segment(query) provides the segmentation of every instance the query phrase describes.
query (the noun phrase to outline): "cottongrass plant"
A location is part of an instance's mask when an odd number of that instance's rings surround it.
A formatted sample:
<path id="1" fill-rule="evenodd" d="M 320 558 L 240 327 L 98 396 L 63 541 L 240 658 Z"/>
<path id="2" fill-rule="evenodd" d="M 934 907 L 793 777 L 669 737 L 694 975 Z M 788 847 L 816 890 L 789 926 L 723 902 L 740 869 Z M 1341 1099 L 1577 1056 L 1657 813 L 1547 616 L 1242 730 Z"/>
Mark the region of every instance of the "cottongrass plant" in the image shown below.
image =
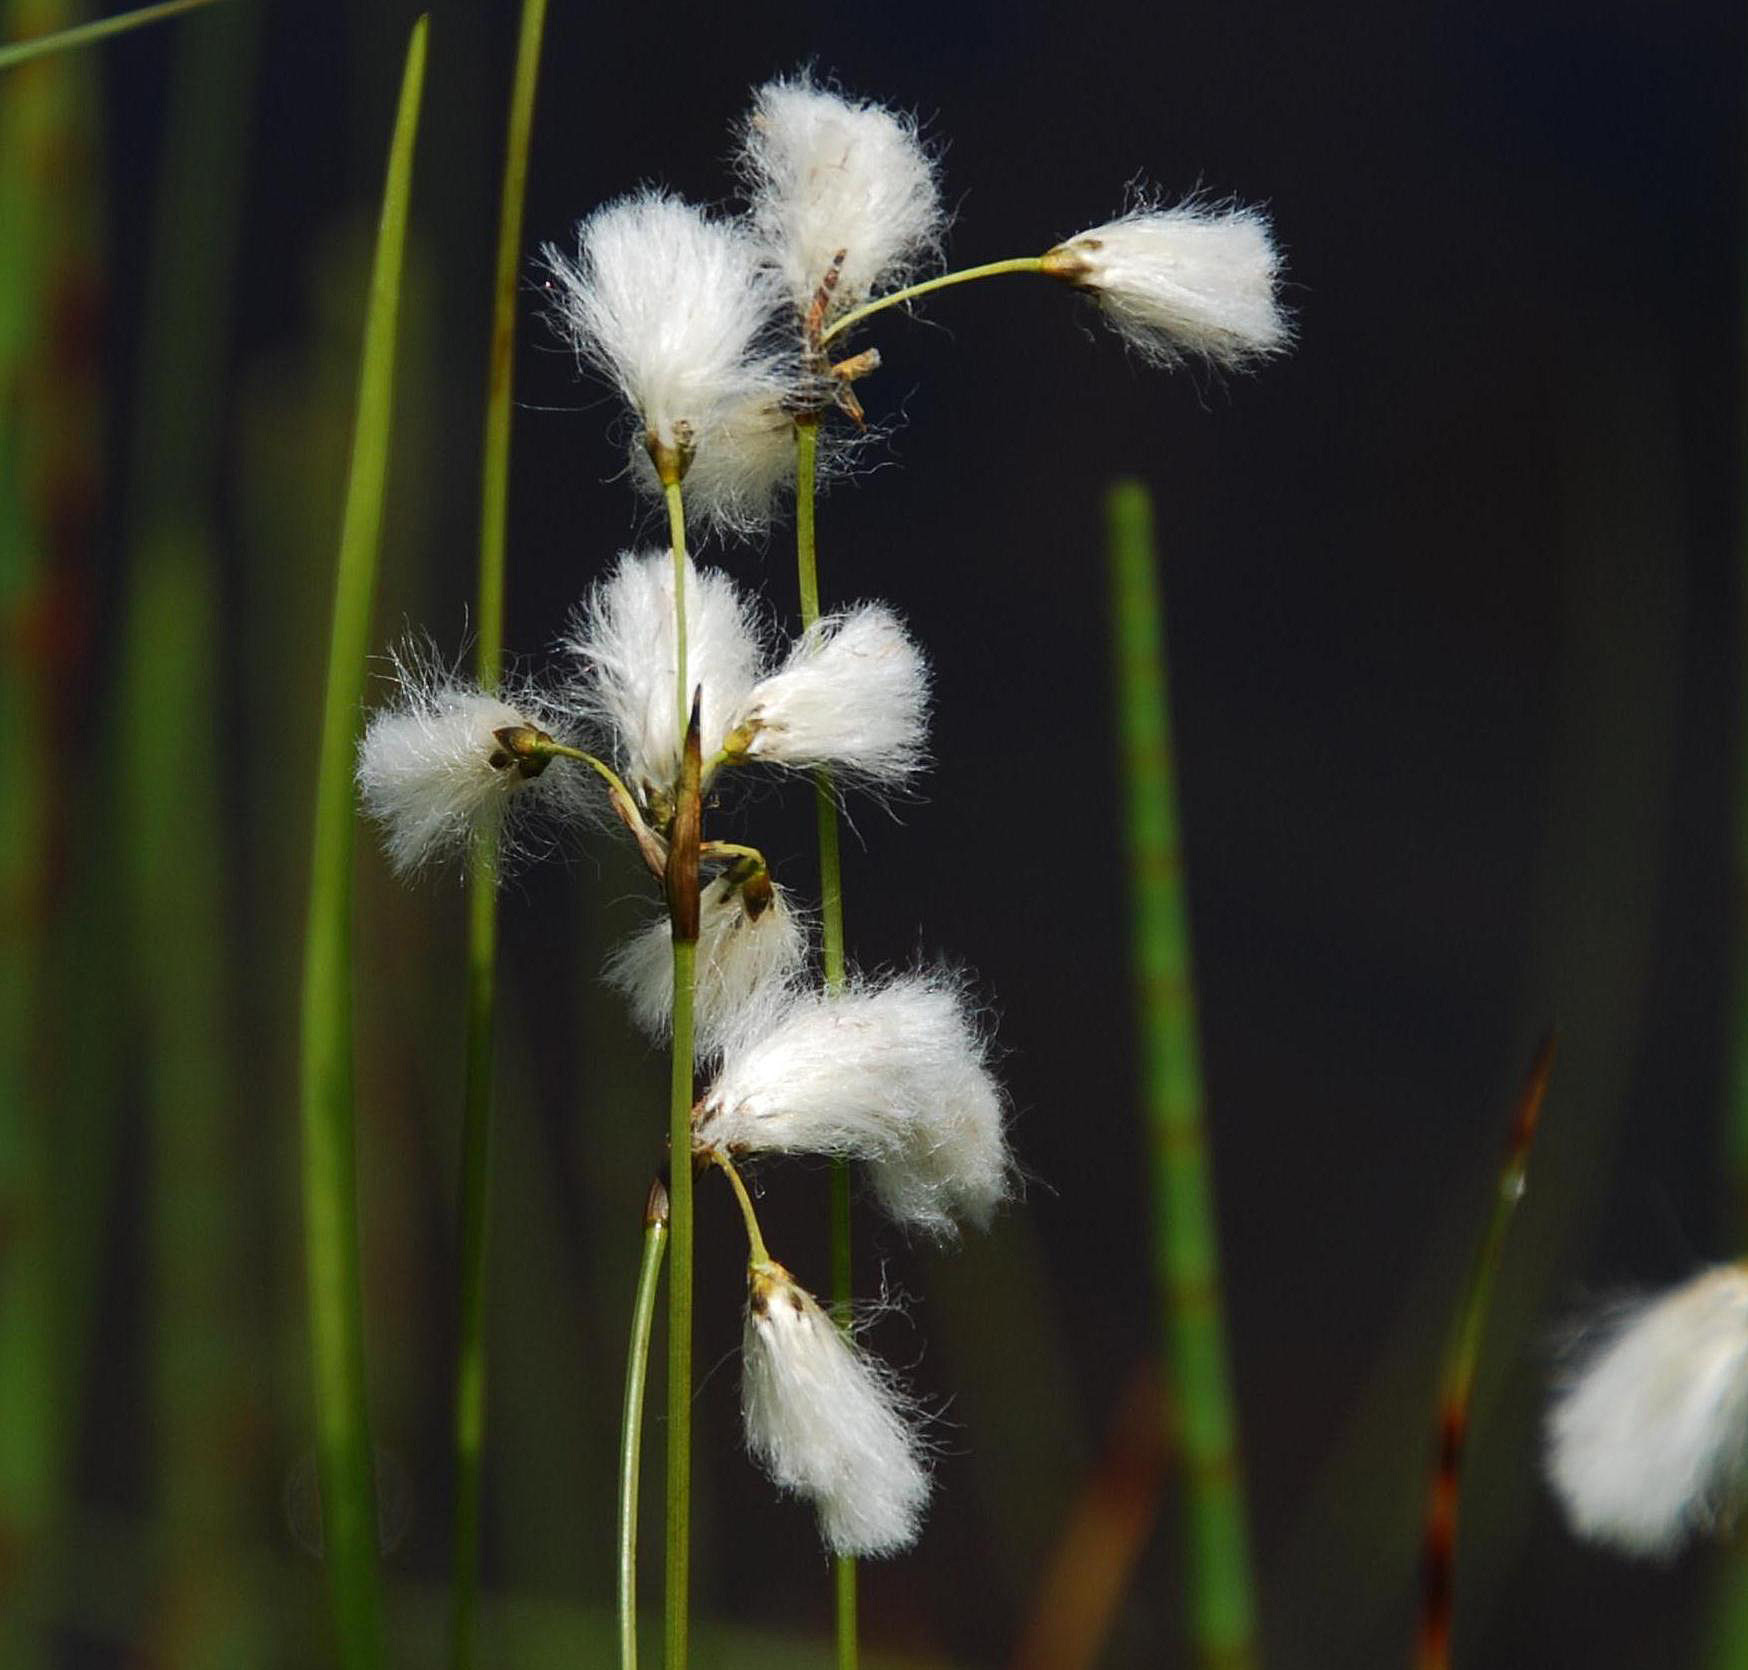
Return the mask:
<path id="1" fill-rule="evenodd" d="M 1668 1292 L 1613 1304 L 1580 1335 L 1547 1416 L 1547 1477 L 1575 1533 L 1631 1555 L 1668 1558 L 1698 1533 L 1726 1528 L 1735 1520 L 1748 1479 L 1748 1265 L 1713 1266 Z"/>
<path id="2" fill-rule="evenodd" d="M 746 1449 L 776 1485 L 812 1505 L 837 1569 L 838 1663 L 857 1661 L 854 1558 L 897 1554 L 916 1541 L 931 1488 L 926 1413 L 859 1341 L 849 1307 L 849 1165 L 897 1226 L 942 1241 L 986 1224 L 1015 1188 L 1005 1098 L 990 1069 L 990 1025 L 965 976 L 945 966 L 857 974 L 848 963 L 837 856 L 839 795 L 910 793 L 928 766 L 929 665 L 901 614 L 875 599 L 828 611 L 821 606 L 813 503 L 820 478 L 841 472 L 870 434 L 857 385 L 879 369 L 878 349 L 833 347 L 875 313 L 938 288 L 1001 272 L 1034 271 L 1088 292 L 1144 361 L 1243 366 L 1285 347 L 1290 332 L 1273 294 L 1279 264 L 1258 210 L 1144 201 L 1123 219 L 1036 255 L 936 276 L 946 229 L 938 158 L 911 119 L 802 74 L 760 88 L 735 137 L 744 213 L 709 214 L 660 189 L 642 189 L 585 217 L 572 247 L 541 251 L 552 320 L 582 369 L 603 378 L 622 398 L 635 484 L 666 507 L 668 547 L 619 555 L 581 603 L 548 677 L 518 690 L 471 689 L 418 658 L 393 662 L 395 693 L 367 729 L 356 770 L 361 795 L 403 873 L 491 842 L 529 813 L 575 822 L 610 809 L 645 861 L 663 908 L 606 962 L 637 1024 L 670 1044 L 669 1178 L 649 1212 L 628 1375 L 624 1467 L 635 1470 L 648 1325 L 664 1233 L 668 1255 L 666 1663 L 687 1662 L 694 1171 L 719 1171 L 742 1212 L 749 1247 L 742 1380 Z M 741 1165 L 773 1166 L 790 1154 L 834 1161 L 831 1313 L 766 1248 Z M 821 873 L 817 913 L 776 880 L 760 848 L 705 828 L 743 780 L 764 773 L 810 777 L 818 810 Z M 766 532 L 793 493 L 801 632 L 786 639 L 764 600 L 688 551 L 688 524 L 723 537 Z M 621 1652 L 635 1663 L 635 1483 L 621 1491 Z"/>

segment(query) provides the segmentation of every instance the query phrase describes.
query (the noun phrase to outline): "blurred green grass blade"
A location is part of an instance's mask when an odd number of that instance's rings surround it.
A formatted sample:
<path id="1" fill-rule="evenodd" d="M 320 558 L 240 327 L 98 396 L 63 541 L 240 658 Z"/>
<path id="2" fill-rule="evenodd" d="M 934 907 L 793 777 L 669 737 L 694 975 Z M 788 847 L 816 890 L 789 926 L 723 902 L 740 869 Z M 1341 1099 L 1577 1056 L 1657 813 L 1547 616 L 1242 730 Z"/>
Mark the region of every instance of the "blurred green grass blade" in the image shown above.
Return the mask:
<path id="1" fill-rule="evenodd" d="M 420 17 L 411 34 L 390 153 L 365 323 L 351 463 L 341 532 L 318 771 L 303 998 L 301 1103 L 306 1249 L 325 1549 L 343 1666 L 365 1670 L 383 1663 L 382 1606 L 376 1556 L 376 1516 L 366 1399 L 354 1119 L 351 955 L 354 755 L 368 648 L 391 433 L 396 329 L 417 126 L 425 71 L 428 18 Z"/>
<path id="2" fill-rule="evenodd" d="M 122 661 L 123 807 L 120 825 L 131 904 L 130 988 L 144 1046 L 137 1070 L 151 1152 L 151 1281 L 156 1481 L 166 1532 L 166 1565 L 149 1625 L 156 1657 L 194 1670 L 261 1658 L 268 1640 L 256 1597 L 231 1558 L 254 1501 L 253 1445 L 213 1443 L 213 1433 L 250 1431 L 250 1375 L 265 1342 L 245 1293 L 255 1254 L 251 1218 L 237 1183 L 247 1146 L 235 1051 L 241 971 L 229 965 L 237 890 L 236 845 L 225 825 L 222 583 L 217 526 L 240 211 L 251 118 L 259 10 L 245 5 L 177 38 L 149 264 L 129 508 L 129 594 Z"/>
<path id="3" fill-rule="evenodd" d="M 1157 1285 L 1163 1314 L 1173 1454 L 1184 1474 L 1191 1637 L 1202 1665 L 1251 1666 L 1257 1657 L 1254 1587 L 1220 1292 L 1214 1191 L 1205 1130 L 1187 909 L 1175 797 L 1163 613 L 1157 581 L 1152 501 L 1143 483 L 1120 480 L 1108 490 L 1106 510 L 1126 838 L 1131 894 L 1132 952 L 1150 1158 Z"/>
<path id="4" fill-rule="evenodd" d="M 456 1507 L 452 1560 L 452 1663 L 461 1670 L 474 1664 L 486 1393 L 485 1276 L 489 1224 L 496 962 L 498 933 L 498 870 L 496 842 L 481 840 L 470 855 L 467 962 L 467 1043 L 459 1200 L 459 1308 L 455 1398 Z M 509 110 L 500 209 L 483 454 L 476 665 L 482 686 L 495 689 L 501 676 L 516 303 L 525 189 L 546 0 L 524 0 Z"/>
<path id="5" fill-rule="evenodd" d="M 94 1321 L 85 1242 L 101 1233 L 108 1177 L 101 1148 L 88 1152 L 82 1190 L 64 1196 L 65 1160 L 90 1111 L 83 1071 L 104 1054 L 111 988 L 96 977 L 78 979 L 64 952 L 75 935 L 67 877 L 103 839 L 71 806 L 93 790 L 56 771 L 66 692 L 76 689 L 77 603 L 91 568 L 89 537 L 102 482 L 100 390 L 92 324 L 99 287 L 97 91 L 93 64 L 75 59 L 44 64 L 0 93 L 0 591 L 0 1552 L 0 1663 L 28 1670 L 48 1662 L 49 1638 L 30 1602 L 54 1587 L 62 1560 L 79 1398 L 79 1357 Z M 0 32 L 29 17 L 38 27 L 78 16 L 77 0 L 0 0 Z M 62 1018 L 75 998 L 99 1041 L 70 1049 Z"/>
<path id="6" fill-rule="evenodd" d="M 166 0 L 162 3 L 113 17 L 0 46 L 0 71 L 54 53 L 77 48 L 214 3 L 216 0 Z"/>
<path id="7" fill-rule="evenodd" d="M 1540 1044 L 1516 1105 L 1505 1154 L 1495 1186 L 1493 1204 L 1459 1304 L 1441 1378 L 1433 1468 L 1423 1533 L 1421 1630 L 1418 1653 L 1419 1670 L 1449 1670 L 1454 1601 L 1454 1562 L 1462 1475 L 1476 1374 L 1507 1232 L 1526 1187 L 1529 1161 L 1553 1064 L 1556 1040 L 1551 1031 Z"/>

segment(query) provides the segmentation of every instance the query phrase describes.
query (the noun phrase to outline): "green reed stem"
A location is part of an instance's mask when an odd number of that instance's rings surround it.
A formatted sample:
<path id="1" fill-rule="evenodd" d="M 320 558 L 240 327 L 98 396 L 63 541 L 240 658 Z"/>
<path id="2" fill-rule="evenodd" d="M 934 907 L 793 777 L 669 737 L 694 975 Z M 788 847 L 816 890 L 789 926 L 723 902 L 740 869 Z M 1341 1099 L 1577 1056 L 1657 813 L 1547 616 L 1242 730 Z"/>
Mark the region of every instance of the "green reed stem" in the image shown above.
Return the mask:
<path id="1" fill-rule="evenodd" d="M 939 290 L 986 278 L 1010 274 L 1041 273 L 1047 269 L 1044 257 L 1019 257 L 987 263 L 941 275 L 880 297 L 848 312 L 826 329 L 821 336 L 822 347 L 865 319 L 890 308 Z"/>
<path id="2" fill-rule="evenodd" d="M 667 1670 L 685 1670 L 689 1652 L 689 1616 L 693 1251 L 693 1175 L 690 1117 L 694 1099 L 694 1008 L 699 906 L 700 784 L 700 739 L 691 723 L 693 703 L 688 674 L 685 580 L 687 556 L 683 498 L 677 477 L 664 480 L 674 567 L 677 696 L 681 753 L 667 863 L 666 896 L 672 926 L 673 996 L 669 1125 L 671 1257 L 670 1261 L 667 1411 L 665 1650 Z"/>
<path id="3" fill-rule="evenodd" d="M 815 803 L 820 876 L 822 962 L 827 990 L 840 991 L 846 983 L 847 971 L 838 808 L 831 774 L 823 766 L 814 772 Z M 821 618 L 815 523 L 818 421 L 804 421 L 797 425 L 797 564 L 801 619 L 804 630 Z M 840 1325 L 849 1324 L 854 1295 L 850 1168 L 846 1159 L 832 1159 L 828 1176 L 829 1246 L 833 1308 Z M 859 1657 L 857 1605 L 857 1564 L 854 1558 L 840 1555 L 833 1559 L 836 1660 L 839 1670 L 856 1670 Z"/>
<path id="4" fill-rule="evenodd" d="M 396 330 L 415 142 L 425 68 L 428 18 L 420 17 L 411 33 L 387 171 L 364 331 L 351 462 L 340 539 L 318 771 L 302 1008 L 301 1108 L 306 1250 L 325 1550 L 343 1667 L 366 1670 L 383 1663 L 382 1609 L 376 1558 L 376 1517 L 366 1397 L 355 1143 L 351 961 L 353 827 L 352 780 L 374 594 L 391 429 Z"/>
<path id="5" fill-rule="evenodd" d="M 684 1670 L 688 1662 L 691 1444 L 693 1193 L 691 1150 L 691 1112 L 693 1096 L 694 1008 L 696 942 L 677 938 L 673 942 L 674 989 L 670 1116 L 670 1210 L 672 1247 L 669 1276 L 666 1523 L 665 1660 L 667 1670 Z"/>
<path id="6" fill-rule="evenodd" d="M 486 1265 L 489 1223 L 496 961 L 498 930 L 498 858 L 496 840 L 482 839 L 470 854 L 467 947 L 467 1046 L 459 1192 L 459 1309 L 454 1418 L 456 1497 L 452 1566 L 451 1660 L 457 1670 L 466 1670 L 475 1662 L 479 1548 L 486 1391 L 485 1354 Z M 546 0 L 524 0 L 508 118 L 498 234 L 483 451 L 476 664 L 481 687 L 494 690 L 501 678 L 516 301 L 526 176 Z"/>
<path id="7" fill-rule="evenodd" d="M 1205 1134 L 1188 919 L 1175 798 L 1163 613 L 1156 577 L 1152 503 L 1142 483 L 1114 483 L 1106 503 L 1119 727 L 1132 903 L 1132 951 L 1150 1146 L 1156 1267 L 1170 1384 L 1167 1420 L 1175 1419 L 1172 1449 L 1183 1460 L 1189 1553 L 1190 1629 L 1198 1658 L 1205 1666 L 1246 1667 L 1257 1661 L 1253 1582 L 1219 1283 L 1214 1188 Z"/>
<path id="8" fill-rule="evenodd" d="M 81 47 L 215 2 L 215 0 L 165 0 L 163 3 L 52 33 L 0 46 L 0 71 L 54 52 Z"/>
<path id="9" fill-rule="evenodd" d="M 645 1210 L 643 1251 L 638 1278 L 627 1366 L 621 1440 L 617 1604 L 621 1670 L 637 1670 L 637 1557 L 642 1428 L 649 1348 L 660 1270 L 669 1230 L 669 1191 L 659 1179 L 652 1186 Z"/>
<path id="10" fill-rule="evenodd" d="M 1515 1107 L 1506 1150 L 1497 1178 L 1492 1207 L 1463 1292 L 1442 1372 L 1433 1465 L 1424 1526 L 1421 1623 L 1417 1656 L 1418 1670 L 1449 1670 L 1454 1596 L 1454 1563 L 1460 1493 L 1474 1383 L 1509 1224 L 1525 1191 L 1528 1165 L 1553 1064 L 1556 1040 L 1550 1031 L 1540 1045 Z"/>

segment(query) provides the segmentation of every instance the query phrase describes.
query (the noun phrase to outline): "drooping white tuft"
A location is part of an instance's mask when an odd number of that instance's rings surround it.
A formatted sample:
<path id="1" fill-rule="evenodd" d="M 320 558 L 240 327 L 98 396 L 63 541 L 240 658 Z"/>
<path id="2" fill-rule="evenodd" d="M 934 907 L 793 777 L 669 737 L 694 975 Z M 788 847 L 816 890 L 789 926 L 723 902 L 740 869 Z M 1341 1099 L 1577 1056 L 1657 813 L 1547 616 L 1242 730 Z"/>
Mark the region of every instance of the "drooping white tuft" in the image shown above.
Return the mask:
<path id="1" fill-rule="evenodd" d="M 810 990 L 771 1013 L 768 1026 L 731 1041 L 716 1080 L 699 1107 L 698 1141 L 731 1150 L 825 1154 L 865 1160 L 880 1203 L 895 1220 L 941 1237 L 952 1236 L 961 1220 L 982 1228 L 1011 1189 L 1012 1164 L 1004 1132 L 1004 1099 L 987 1066 L 985 1044 L 959 982 L 946 972 L 932 971 L 893 978 L 883 984 L 855 983 L 839 994 Z"/>
<path id="2" fill-rule="evenodd" d="M 718 533 L 744 537 L 762 532 L 796 484 L 795 422 L 783 400 L 763 391 L 725 409 L 711 433 L 708 444 L 698 449 L 682 485 L 688 519 L 708 524 Z M 661 499 L 663 488 L 645 447 L 639 444 L 632 448 L 632 471 L 637 484 L 653 498 Z M 810 403 L 798 393 L 794 404 Z"/>
<path id="3" fill-rule="evenodd" d="M 576 781 L 567 761 L 552 762 L 529 776 L 496 735 L 499 730 L 527 728 L 550 733 L 555 722 L 547 705 L 528 691 L 508 691 L 500 698 L 452 676 L 432 656 L 412 646 L 394 654 L 395 700 L 372 714 L 360 743 L 355 776 L 364 811 L 381 825 L 385 850 L 396 873 L 407 875 L 433 860 L 461 855 L 476 835 L 501 832 L 513 809 L 543 801 L 548 811 L 561 812 L 577 806 Z"/>
<path id="4" fill-rule="evenodd" d="M 694 1004 L 695 1048 L 700 1057 L 719 1052 L 774 993 L 787 988 L 799 972 L 808 945 L 804 923 L 790 905 L 786 891 L 772 882 L 769 901 L 755 918 L 748 910 L 743 889 L 731 885 L 727 877 L 717 877 L 702 888 Z M 627 997 L 635 1023 L 656 1038 L 666 1038 L 672 1027 L 672 943 L 669 919 L 663 914 L 627 941 L 609 958 L 606 977 Z"/>
<path id="5" fill-rule="evenodd" d="M 579 713 L 609 730 L 618 764 L 632 791 L 648 806 L 651 795 L 671 789 L 677 775 L 682 738 L 675 697 L 676 659 L 672 555 L 667 552 L 623 554 L 614 569 L 589 593 L 563 647 L 582 662 L 582 678 L 570 693 Z M 726 728 L 745 707 L 759 672 L 761 651 L 754 613 L 731 579 L 720 570 L 696 567 L 688 558 L 685 581 L 688 683 L 702 691 L 701 746 L 706 760 L 719 750 Z"/>
<path id="6" fill-rule="evenodd" d="M 835 1554 L 862 1557 L 892 1555 L 915 1541 L 930 1490 L 922 1446 L 913 1427 L 914 1409 L 890 1372 L 861 1352 L 781 1266 L 768 1262 L 754 1266 L 749 1275 L 749 1301 L 744 1332 L 742 1402 L 748 1451 L 780 1487 L 810 1500 L 818 1512 L 823 1538 Z"/>
<path id="7" fill-rule="evenodd" d="M 1281 264 L 1266 214 L 1255 208 L 1215 205 L 1194 199 L 1165 210 L 1145 202 L 1123 217 L 1067 240 L 1046 254 L 1046 271 L 1094 294 L 1109 324 L 1147 361 L 1170 368 L 1193 354 L 1230 370 L 1288 348 L 1292 328 L 1275 295 Z"/>
<path id="8" fill-rule="evenodd" d="M 684 455 L 707 456 L 728 418 L 750 401 L 779 399 L 788 381 L 782 363 L 768 339 L 780 299 L 756 241 L 740 227 L 717 221 L 673 195 L 647 189 L 605 206 L 580 223 L 575 260 L 548 244 L 541 255 L 553 279 L 555 323 L 581 359 L 614 382 L 650 437 Z"/>
<path id="9" fill-rule="evenodd" d="M 780 671 L 758 683 L 735 730 L 746 737 L 747 756 L 799 769 L 824 765 L 874 784 L 901 785 L 919 773 L 926 762 L 929 673 L 924 657 L 896 614 L 881 603 L 869 603 L 817 621 L 795 644 Z"/>
<path id="10" fill-rule="evenodd" d="M 857 101 L 817 85 L 804 73 L 792 79 L 777 79 L 759 89 L 741 131 L 740 165 L 748 187 L 752 220 L 768 247 L 793 303 L 805 314 L 828 275 L 836 276 L 823 324 L 884 288 L 897 285 L 938 248 L 944 224 L 935 160 L 919 139 L 915 122 L 871 102 Z"/>
<path id="11" fill-rule="evenodd" d="M 1732 1516 L 1748 1473 L 1748 1268 L 1732 1265 L 1712 1268 L 1669 1293 L 1619 1309 L 1584 1348 L 1556 1395 L 1547 1420 L 1547 1474 L 1575 1532 L 1633 1554 L 1669 1556 L 1690 1536 Z"/>

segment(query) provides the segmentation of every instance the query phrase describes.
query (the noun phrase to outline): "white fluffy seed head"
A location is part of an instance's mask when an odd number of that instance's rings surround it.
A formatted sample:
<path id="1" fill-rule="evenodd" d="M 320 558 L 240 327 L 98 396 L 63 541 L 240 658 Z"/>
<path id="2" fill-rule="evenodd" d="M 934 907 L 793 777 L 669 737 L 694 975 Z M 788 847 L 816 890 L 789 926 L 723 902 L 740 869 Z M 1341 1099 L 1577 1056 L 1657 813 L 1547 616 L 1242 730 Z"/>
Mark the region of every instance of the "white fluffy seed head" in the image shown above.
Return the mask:
<path id="1" fill-rule="evenodd" d="M 1222 368 L 1236 369 L 1289 347 L 1292 329 L 1276 295 L 1281 263 L 1266 215 L 1258 209 L 1191 200 L 1165 210 L 1145 201 L 1123 217 L 1067 240 L 1045 255 L 1046 270 L 1092 293 L 1109 323 L 1144 360 L 1169 368 L 1194 355 Z"/>
<path id="2" fill-rule="evenodd" d="M 581 662 L 581 676 L 568 693 L 580 716 L 607 730 L 619 770 L 647 809 L 652 796 L 670 790 L 676 778 L 683 739 L 676 703 L 676 650 L 672 554 L 666 552 L 626 553 L 586 599 L 563 646 Z M 746 706 L 760 669 L 761 647 L 755 614 L 729 577 L 719 570 L 698 567 L 686 560 L 687 678 L 690 686 L 701 691 L 701 749 L 706 760 L 719 750 L 727 727 Z"/>
<path id="3" fill-rule="evenodd" d="M 987 1048 L 960 981 L 938 969 L 874 983 L 856 982 L 840 994 L 813 990 L 766 1011 L 762 1028 L 749 1027 L 728 1045 L 722 1066 L 697 1115 L 698 1142 L 737 1151 L 824 1154 L 866 1161 L 877 1197 L 894 1220 L 940 1237 L 952 1236 L 963 1221 L 982 1228 L 1011 1189 L 1013 1168 L 1004 1130 L 1004 1099 L 987 1065 Z"/>
<path id="4" fill-rule="evenodd" d="M 359 746 L 355 775 L 363 810 L 381 826 L 384 848 L 396 873 L 407 875 L 436 860 L 463 856 L 473 839 L 486 833 L 505 834 L 511 816 L 537 805 L 561 815 L 579 810 L 582 799 L 568 761 L 548 762 L 542 770 L 512 756 L 496 733 L 507 728 L 551 732 L 559 725 L 549 705 L 528 690 L 508 690 L 498 697 L 453 676 L 425 650 L 410 645 L 393 654 L 395 697 L 371 716 Z M 501 855 L 512 856 L 516 844 L 506 839 Z"/>
<path id="5" fill-rule="evenodd" d="M 916 776 L 926 764 L 929 676 L 926 661 L 895 612 L 880 603 L 868 603 L 817 621 L 795 643 L 781 670 L 756 684 L 730 743 L 744 738 L 746 756 L 796 768 L 826 766 L 870 784 L 900 787 Z"/>
<path id="6" fill-rule="evenodd" d="M 698 450 L 684 479 L 684 500 L 689 521 L 706 525 L 719 534 L 746 537 L 762 533 L 795 487 L 796 463 L 795 423 L 787 407 L 810 404 L 798 387 L 794 400 L 787 402 L 765 390 L 724 409 L 706 444 Z M 663 497 L 662 483 L 642 441 L 632 445 L 631 468 L 638 486 L 654 500 Z"/>
<path id="7" fill-rule="evenodd" d="M 808 947 L 805 925 L 782 888 L 771 883 L 769 900 L 756 917 L 749 912 L 744 891 L 720 875 L 702 888 L 695 980 L 695 1047 L 700 1058 L 716 1054 L 775 992 L 787 990 L 798 976 Z M 673 981 L 671 928 L 665 914 L 651 922 L 614 952 L 606 968 L 607 978 L 626 996 L 635 1022 L 655 1039 L 667 1038 L 671 1030 Z"/>
<path id="8" fill-rule="evenodd" d="M 748 1450 L 780 1488 L 808 1499 L 818 1512 L 823 1538 L 835 1554 L 862 1557 L 890 1555 L 914 1543 L 931 1487 L 913 1406 L 888 1369 L 861 1352 L 781 1266 L 764 1262 L 751 1270 L 743 1347 L 742 1404 Z"/>
<path id="9" fill-rule="evenodd" d="M 882 289 L 900 284 L 938 249 L 945 222 L 935 160 L 921 142 L 913 119 L 819 86 L 806 74 L 772 81 L 759 89 L 741 131 L 740 164 L 748 189 L 752 219 L 795 306 L 805 312 L 842 252 L 824 323 Z"/>
<path id="10" fill-rule="evenodd" d="M 1618 1307 L 1580 1347 L 1547 1419 L 1547 1474 L 1575 1532 L 1632 1554 L 1669 1556 L 1691 1535 L 1728 1519 L 1738 1504 L 1748 1468 L 1748 1268 L 1717 1266 L 1664 1295 Z"/>
<path id="11" fill-rule="evenodd" d="M 578 253 L 574 259 L 548 244 L 541 257 L 553 280 L 553 322 L 583 362 L 614 382 L 649 436 L 695 461 L 707 455 L 726 420 L 748 401 L 780 399 L 788 380 L 781 358 L 770 346 L 775 311 L 782 299 L 755 240 L 740 227 L 715 220 L 664 191 L 645 190 L 604 206 L 578 225 Z"/>

